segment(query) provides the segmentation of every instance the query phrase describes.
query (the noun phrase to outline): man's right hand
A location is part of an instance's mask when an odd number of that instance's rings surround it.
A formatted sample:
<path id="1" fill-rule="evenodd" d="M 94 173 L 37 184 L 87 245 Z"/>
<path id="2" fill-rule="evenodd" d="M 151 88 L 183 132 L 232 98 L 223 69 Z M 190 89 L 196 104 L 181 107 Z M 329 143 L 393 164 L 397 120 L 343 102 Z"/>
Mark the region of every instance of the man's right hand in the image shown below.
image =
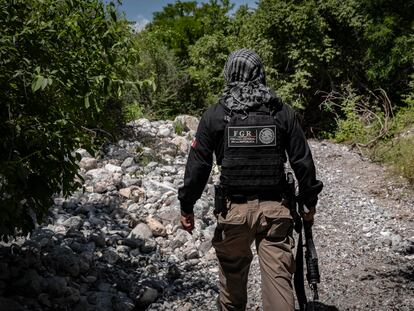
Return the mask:
<path id="1" fill-rule="evenodd" d="M 182 213 L 181 215 L 181 219 L 180 219 L 183 229 L 190 233 L 192 233 L 192 231 L 194 228 L 194 213 L 186 214 L 187 213 Z"/>
<path id="2" fill-rule="evenodd" d="M 314 219 L 314 216 L 316 212 L 316 207 L 314 206 L 306 209 L 308 209 L 308 211 L 306 212 L 302 212 L 301 215 L 303 219 L 303 220 L 308 222 L 313 223 Z"/>

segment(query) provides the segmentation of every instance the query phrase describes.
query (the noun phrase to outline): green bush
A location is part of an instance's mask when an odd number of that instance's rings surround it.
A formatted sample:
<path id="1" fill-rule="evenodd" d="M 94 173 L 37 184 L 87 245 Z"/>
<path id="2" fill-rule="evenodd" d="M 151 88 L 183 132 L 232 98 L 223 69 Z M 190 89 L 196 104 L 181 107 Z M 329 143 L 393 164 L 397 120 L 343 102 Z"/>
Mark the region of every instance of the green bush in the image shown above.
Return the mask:
<path id="1" fill-rule="evenodd" d="M 397 137 L 390 141 L 385 142 L 379 145 L 373 152 L 374 158 L 388 164 L 391 164 L 392 169 L 395 173 L 404 177 L 412 184 L 414 184 L 414 130 L 407 136 Z"/>
<path id="2" fill-rule="evenodd" d="M 390 164 L 391 164 L 394 171 L 398 174 L 404 177 L 414 185 L 414 126 L 413 122 L 414 118 L 414 103 L 400 110 L 393 119 L 392 123 L 391 134 L 389 138 L 380 142 L 376 148 L 372 149 L 370 153 L 375 160 Z"/>
<path id="3" fill-rule="evenodd" d="M 80 185 L 74 181 L 78 168 L 79 155 L 74 153 L 75 148 L 83 147 L 91 151 L 95 138 L 114 126 L 114 112 L 122 111 L 120 96 L 125 85 L 123 80 L 133 59 L 130 48 L 130 29 L 126 22 L 118 19 L 114 3 L 107 6 L 97 0 L 42 0 L 0 1 L 0 100 L 0 131 L 2 136 L 0 147 L 0 238 L 5 239 L 17 233 L 26 233 L 33 229 L 35 221 L 41 221 L 51 204 L 52 195 L 60 192 L 67 196 Z"/>

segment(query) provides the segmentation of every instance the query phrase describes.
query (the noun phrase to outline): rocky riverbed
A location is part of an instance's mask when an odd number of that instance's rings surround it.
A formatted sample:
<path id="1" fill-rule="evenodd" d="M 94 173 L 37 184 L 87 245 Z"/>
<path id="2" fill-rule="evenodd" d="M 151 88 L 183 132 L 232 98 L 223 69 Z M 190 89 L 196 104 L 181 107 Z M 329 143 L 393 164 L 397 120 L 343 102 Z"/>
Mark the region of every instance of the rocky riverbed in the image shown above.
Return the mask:
<path id="1" fill-rule="evenodd" d="M 202 197 L 196 204 L 196 228 L 191 236 L 179 227 L 179 203 L 177 199 L 177 189 L 182 183 L 187 154 L 198 120 L 189 116 L 180 116 L 174 121 L 149 121 L 143 118 L 127 125 L 123 141 L 106 145 L 94 158 L 84 150 L 78 151 L 82 156 L 80 173 L 83 177 L 83 188 L 66 199 L 56 196 L 54 205 L 43 224 L 38 226 L 31 236 L 0 244 L 0 310 L 216 310 L 216 298 L 218 293 L 217 262 L 210 243 L 216 223 L 212 213 L 213 183 L 218 179 L 218 169 L 214 166 L 212 175 Z M 347 147 L 324 141 L 310 141 L 319 177 L 326 184 L 320 198 L 314 229 L 314 237 L 318 252 L 321 272 L 320 302 L 312 304 L 315 310 L 412 310 L 414 303 L 414 200 L 411 190 L 403 180 L 390 180 L 384 168 L 361 157 Z M 260 310 L 260 276 L 256 257 L 251 268 L 248 310 Z"/>

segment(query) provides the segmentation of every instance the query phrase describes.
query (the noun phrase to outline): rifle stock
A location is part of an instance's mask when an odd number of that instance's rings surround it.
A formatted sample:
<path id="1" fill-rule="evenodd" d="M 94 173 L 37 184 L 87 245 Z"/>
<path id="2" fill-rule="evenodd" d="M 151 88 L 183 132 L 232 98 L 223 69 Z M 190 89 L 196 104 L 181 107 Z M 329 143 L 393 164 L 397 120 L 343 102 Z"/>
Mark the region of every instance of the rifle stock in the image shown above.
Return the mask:
<path id="1" fill-rule="evenodd" d="M 306 249 L 305 257 L 307 269 L 307 275 L 306 275 L 308 283 L 310 287 L 313 292 L 313 300 L 315 301 L 319 300 L 317 285 L 320 281 L 320 277 L 318 263 L 318 259 L 316 251 L 316 248 L 314 244 L 312 232 L 312 223 L 305 221 L 303 221 L 304 226 Z"/>

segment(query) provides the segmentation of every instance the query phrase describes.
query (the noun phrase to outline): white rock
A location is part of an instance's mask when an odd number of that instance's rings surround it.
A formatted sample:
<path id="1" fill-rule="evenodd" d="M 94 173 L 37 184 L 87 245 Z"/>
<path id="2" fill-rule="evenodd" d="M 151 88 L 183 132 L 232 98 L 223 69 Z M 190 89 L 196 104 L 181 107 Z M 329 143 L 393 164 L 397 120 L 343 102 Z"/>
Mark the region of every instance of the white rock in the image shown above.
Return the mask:
<path id="1" fill-rule="evenodd" d="M 106 170 L 112 173 L 122 173 L 122 168 L 119 166 L 114 165 L 109 163 L 110 164 L 106 164 L 105 167 Z"/>
<path id="2" fill-rule="evenodd" d="M 79 166 L 87 171 L 97 168 L 97 160 L 95 158 L 89 157 L 83 157 L 80 162 L 79 165 Z"/>
<path id="3" fill-rule="evenodd" d="M 187 154 L 189 150 L 190 145 L 189 140 L 184 137 L 180 136 L 176 136 L 178 137 L 173 138 L 171 142 L 177 146 L 179 151 L 184 154 Z"/>
<path id="4" fill-rule="evenodd" d="M 82 159 L 84 157 L 92 157 L 90 153 L 86 150 L 82 148 L 78 149 L 75 152 L 81 155 Z"/>
<path id="5" fill-rule="evenodd" d="M 144 189 L 137 186 L 130 186 L 132 187 L 123 188 L 119 190 L 119 194 L 124 197 L 128 199 L 132 199 L 134 202 L 138 202 L 143 200 L 145 197 L 145 191 Z"/>
<path id="6" fill-rule="evenodd" d="M 160 125 L 158 132 L 158 136 L 163 137 L 169 137 L 171 135 L 172 131 L 169 127 L 162 125 L 161 127 Z"/>
<path id="7" fill-rule="evenodd" d="M 147 240 L 153 237 L 152 231 L 148 225 L 144 223 L 139 223 L 130 233 L 128 236 L 128 238 L 132 239 L 136 239 Z"/>
<path id="8" fill-rule="evenodd" d="M 98 169 L 93 169 L 88 171 L 86 174 L 88 176 L 92 177 L 92 179 L 99 180 L 107 178 L 111 175 L 106 169 L 102 168 L 96 168 Z"/>
<path id="9" fill-rule="evenodd" d="M 164 226 L 164 225 L 154 218 L 150 216 L 146 219 L 147 224 L 151 230 L 153 235 L 156 237 L 161 236 L 159 237 L 164 237 L 167 235 L 166 230 L 166 229 Z"/>
<path id="10" fill-rule="evenodd" d="M 145 118 L 142 118 L 140 119 L 136 122 L 139 127 L 145 127 L 150 128 L 151 126 L 151 122 L 149 120 Z"/>
<path id="11" fill-rule="evenodd" d="M 135 164 L 134 158 L 133 157 L 129 157 L 125 159 L 121 165 L 122 168 L 127 168 Z"/>

